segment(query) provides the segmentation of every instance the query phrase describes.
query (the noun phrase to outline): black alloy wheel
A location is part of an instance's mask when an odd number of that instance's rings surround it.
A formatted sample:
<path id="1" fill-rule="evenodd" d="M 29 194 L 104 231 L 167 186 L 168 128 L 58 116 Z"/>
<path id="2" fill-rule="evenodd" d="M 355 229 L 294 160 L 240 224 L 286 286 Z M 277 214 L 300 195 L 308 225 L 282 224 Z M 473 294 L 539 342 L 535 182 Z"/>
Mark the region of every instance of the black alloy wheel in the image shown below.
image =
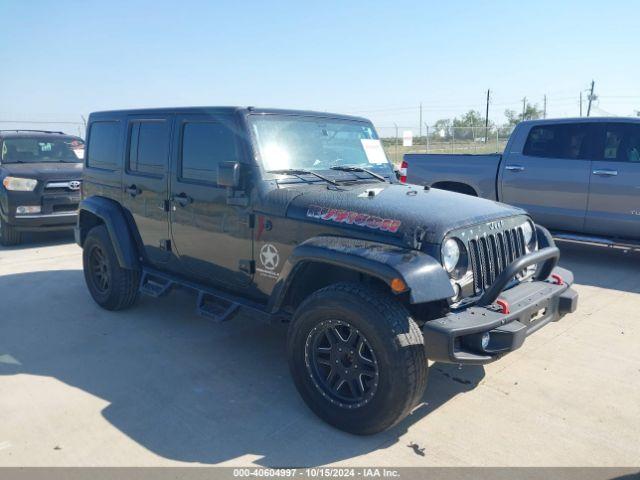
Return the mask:
<path id="1" fill-rule="evenodd" d="M 314 384 L 321 394 L 331 402 L 343 408 L 357 408 L 363 406 L 373 398 L 377 389 L 379 376 L 378 363 L 375 353 L 366 337 L 357 329 L 345 321 L 333 320 L 325 320 L 317 325 L 308 335 L 305 346 L 305 362 L 307 370 L 312 379 Z"/>

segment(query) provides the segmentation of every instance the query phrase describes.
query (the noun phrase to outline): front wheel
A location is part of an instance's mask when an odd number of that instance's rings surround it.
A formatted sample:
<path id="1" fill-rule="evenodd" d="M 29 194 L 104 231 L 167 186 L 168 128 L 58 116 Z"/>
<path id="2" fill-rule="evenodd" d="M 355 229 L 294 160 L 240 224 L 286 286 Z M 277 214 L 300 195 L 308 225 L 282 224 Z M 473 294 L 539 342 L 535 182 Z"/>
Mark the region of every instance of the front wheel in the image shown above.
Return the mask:
<path id="1" fill-rule="evenodd" d="M 19 244 L 21 241 L 21 233 L 14 228 L 10 225 L 5 222 L 0 218 L 0 244 L 4 246 L 13 246 Z"/>
<path id="2" fill-rule="evenodd" d="M 140 277 L 139 271 L 121 268 L 119 264 L 107 230 L 103 224 L 93 228 L 88 234 L 83 247 L 83 267 L 86 284 L 94 300 L 102 307 L 108 310 L 119 310 L 124 309 L 134 304 L 138 296 L 139 281 Z"/>
<path id="3" fill-rule="evenodd" d="M 300 305 L 289 328 L 287 343 L 290 369 L 297 389 L 308 406 L 321 418 L 337 428 L 356 434 L 372 434 L 389 428 L 402 420 L 421 399 L 426 386 L 427 360 L 421 331 L 405 308 L 386 292 L 380 292 L 355 284 L 342 283 L 329 286 L 314 293 Z"/>

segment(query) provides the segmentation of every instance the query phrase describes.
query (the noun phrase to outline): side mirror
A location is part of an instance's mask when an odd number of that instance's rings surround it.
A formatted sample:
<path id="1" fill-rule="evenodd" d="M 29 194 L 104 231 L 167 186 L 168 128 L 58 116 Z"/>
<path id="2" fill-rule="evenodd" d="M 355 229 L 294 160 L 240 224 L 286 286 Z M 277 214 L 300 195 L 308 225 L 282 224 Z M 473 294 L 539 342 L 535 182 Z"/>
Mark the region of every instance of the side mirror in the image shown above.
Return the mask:
<path id="1" fill-rule="evenodd" d="M 238 162 L 228 161 L 227 162 L 223 162 L 218 165 L 217 185 L 230 188 L 237 188 L 240 184 L 240 165 Z"/>

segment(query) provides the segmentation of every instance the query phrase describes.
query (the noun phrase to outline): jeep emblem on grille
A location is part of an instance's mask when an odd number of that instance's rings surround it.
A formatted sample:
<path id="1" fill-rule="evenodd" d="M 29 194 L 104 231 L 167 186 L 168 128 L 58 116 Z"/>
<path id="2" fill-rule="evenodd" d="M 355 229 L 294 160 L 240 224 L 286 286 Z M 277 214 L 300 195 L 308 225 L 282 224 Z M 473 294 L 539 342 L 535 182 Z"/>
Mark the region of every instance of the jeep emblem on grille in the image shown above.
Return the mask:
<path id="1" fill-rule="evenodd" d="M 503 221 L 502 220 L 498 220 L 500 221 L 490 222 L 487 225 L 490 230 L 495 230 L 502 229 L 503 223 Z"/>
<path id="2" fill-rule="evenodd" d="M 80 188 L 81 182 L 79 181 L 70 181 L 68 184 L 70 190 L 79 190 Z"/>

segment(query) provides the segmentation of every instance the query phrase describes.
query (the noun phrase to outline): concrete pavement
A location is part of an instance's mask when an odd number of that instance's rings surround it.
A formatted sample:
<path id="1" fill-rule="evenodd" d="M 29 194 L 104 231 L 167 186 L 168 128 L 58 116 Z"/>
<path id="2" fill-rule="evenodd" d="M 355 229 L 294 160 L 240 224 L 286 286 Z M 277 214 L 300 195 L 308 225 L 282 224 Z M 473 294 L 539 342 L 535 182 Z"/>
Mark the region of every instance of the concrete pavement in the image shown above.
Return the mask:
<path id="1" fill-rule="evenodd" d="M 143 298 L 132 310 L 116 313 L 103 311 L 93 303 L 84 284 L 80 250 L 68 235 L 38 236 L 18 248 L 0 249 L 0 466 L 145 466 L 187 463 L 268 466 L 341 464 L 355 466 L 500 465 L 521 466 L 640 466 L 640 255 L 562 244 L 562 265 L 574 271 L 580 296 L 579 311 L 531 336 L 520 350 L 485 368 L 432 364 L 424 403 L 397 428 L 371 437 L 355 437 L 333 429 L 316 418 L 303 404 L 290 379 L 285 356 L 285 329 L 266 326 L 245 317 L 218 326 L 195 314 L 193 296 L 183 290 L 161 299 Z"/>

